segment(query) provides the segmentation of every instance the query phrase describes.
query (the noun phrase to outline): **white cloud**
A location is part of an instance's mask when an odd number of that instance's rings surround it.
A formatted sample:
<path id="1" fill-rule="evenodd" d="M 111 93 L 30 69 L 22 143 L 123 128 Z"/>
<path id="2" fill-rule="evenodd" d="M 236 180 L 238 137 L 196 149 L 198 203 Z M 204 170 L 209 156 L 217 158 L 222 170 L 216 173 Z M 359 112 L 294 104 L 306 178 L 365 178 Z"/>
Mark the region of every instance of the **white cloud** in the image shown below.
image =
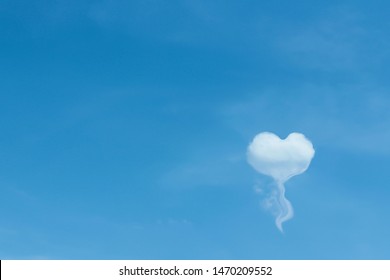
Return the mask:
<path id="1" fill-rule="evenodd" d="M 255 137 L 248 147 L 247 154 L 248 163 L 258 172 L 273 178 L 276 182 L 277 190 L 272 192 L 272 197 L 267 201 L 275 203 L 276 213 L 276 224 L 280 231 L 283 231 L 282 224 L 293 217 L 293 209 L 291 203 L 286 199 L 284 183 L 292 177 L 306 171 L 310 164 L 315 152 L 312 144 L 303 134 L 297 133 L 291 133 L 287 138 L 283 140 L 273 133 L 268 132 L 264 132 L 255 136 Z"/>
<path id="2" fill-rule="evenodd" d="M 314 154 L 314 150 L 310 141 L 306 139 L 304 135 L 299 133 L 292 133 L 284 140 L 280 139 L 277 135 L 268 132 L 264 132 L 257 135 L 249 145 L 247 155 L 248 161 L 254 169 L 263 174 L 273 177 L 275 181 L 283 183 L 293 176 L 303 173 L 307 169 Z"/>

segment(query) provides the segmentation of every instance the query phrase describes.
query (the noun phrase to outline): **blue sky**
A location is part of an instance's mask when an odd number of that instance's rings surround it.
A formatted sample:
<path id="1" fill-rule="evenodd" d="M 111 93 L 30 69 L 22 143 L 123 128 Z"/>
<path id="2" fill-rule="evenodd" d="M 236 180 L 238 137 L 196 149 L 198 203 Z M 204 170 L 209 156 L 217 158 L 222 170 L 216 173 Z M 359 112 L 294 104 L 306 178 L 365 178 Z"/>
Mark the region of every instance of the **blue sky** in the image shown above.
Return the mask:
<path id="1" fill-rule="evenodd" d="M 2 0 L 0 6 L 0 208 L 0 258 L 5 259 L 390 259 L 390 174 L 390 125 L 389 38 L 388 3 L 384 1 L 272 1 L 72 1 L 34 1 Z M 254 136 L 261 131 L 271 131 L 283 138 L 295 131 L 303 133 L 313 142 L 316 154 L 308 170 L 286 182 L 286 194 L 295 209 L 295 217 L 284 224 L 284 235 L 275 227 L 272 215 L 261 207 L 262 196 L 255 189 L 270 186 L 271 180 L 258 174 L 247 164 L 245 156 L 247 146 Z"/>

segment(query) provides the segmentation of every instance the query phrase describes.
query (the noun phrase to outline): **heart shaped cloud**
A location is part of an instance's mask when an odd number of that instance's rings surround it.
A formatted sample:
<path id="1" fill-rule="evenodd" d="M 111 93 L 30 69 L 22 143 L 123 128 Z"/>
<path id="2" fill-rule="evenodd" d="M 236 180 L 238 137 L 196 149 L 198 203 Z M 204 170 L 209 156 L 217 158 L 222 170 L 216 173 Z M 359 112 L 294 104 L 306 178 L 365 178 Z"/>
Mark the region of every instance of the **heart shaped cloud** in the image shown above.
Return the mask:
<path id="1" fill-rule="evenodd" d="M 257 134 L 250 144 L 247 151 L 247 158 L 250 165 L 257 171 L 263 174 L 273 177 L 275 181 L 283 184 L 285 182 L 290 178 L 296 175 L 303 173 L 309 166 L 315 152 L 312 144 L 302 133 L 291 133 L 287 138 L 283 140 L 273 133 L 267 132 Z"/>

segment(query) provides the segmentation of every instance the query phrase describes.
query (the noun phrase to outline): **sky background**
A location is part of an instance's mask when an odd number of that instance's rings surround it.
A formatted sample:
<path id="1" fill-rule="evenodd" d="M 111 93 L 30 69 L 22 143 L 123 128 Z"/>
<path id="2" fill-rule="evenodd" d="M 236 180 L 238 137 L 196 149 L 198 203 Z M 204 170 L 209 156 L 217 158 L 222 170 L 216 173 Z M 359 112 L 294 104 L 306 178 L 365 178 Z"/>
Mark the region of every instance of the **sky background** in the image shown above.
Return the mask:
<path id="1" fill-rule="evenodd" d="M 0 213 L 0 259 L 390 259 L 390 72 L 390 22 L 388 18 L 389 5 L 387 1 L 173 1 L 77 0 L 38 1 L 0 0 Z M 283 225 L 285 233 L 281 235 L 274 223 L 274 217 L 262 207 L 263 195 L 256 190 L 270 187 L 271 180 L 256 173 L 246 162 L 246 148 L 255 135 L 263 131 L 271 131 L 283 138 L 293 131 L 304 133 L 312 142 L 317 152 L 308 170 L 286 182 L 286 195 L 294 207 L 295 217 Z"/>

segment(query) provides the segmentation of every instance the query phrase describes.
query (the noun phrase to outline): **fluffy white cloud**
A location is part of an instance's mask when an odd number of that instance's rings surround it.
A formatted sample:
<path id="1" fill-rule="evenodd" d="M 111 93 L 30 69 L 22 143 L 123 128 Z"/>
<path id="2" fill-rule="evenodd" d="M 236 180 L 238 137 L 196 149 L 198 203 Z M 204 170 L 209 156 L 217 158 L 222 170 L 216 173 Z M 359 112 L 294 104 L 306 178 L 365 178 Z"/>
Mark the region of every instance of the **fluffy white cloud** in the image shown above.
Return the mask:
<path id="1" fill-rule="evenodd" d="M 280 231 L 283 231 L 282 224 L 293 217 L 293 209 L 291 203 L 285 198 L 285 188 L 284 183 L 293 176 L 300 174 L 306 171 L 310 164 L 315 152 L 312 144 L 303 134 L 297 133 L 291 133 L 287 138 L 283 140 L 273 133 L 268 132 L 264 132 L 257 135 L 250 144 L 247 151 L 247 158 L 249 163 L 254 169 L 260 173 L 270 176 L 275 180 L 277 189 L 272 193 L 274 197 L 269 201 L 274 201 L 277 210 L 276 217 L 276 224 Z"/>
<path id="2" fill-rule="evenodd" d="M 283 183 L 293 176 L 303 173 L 308 167 L 314 155 L 314 149 L 312 144 L 303 134 L 297 133 L 291 133 L 287 138 L 283 140 L 273 133 L 264 132 L 255 136 L 255 137 L 249 146 L 247 155 L 248 161 L 256 171 L 272 177 L 278 182 Z"/>

